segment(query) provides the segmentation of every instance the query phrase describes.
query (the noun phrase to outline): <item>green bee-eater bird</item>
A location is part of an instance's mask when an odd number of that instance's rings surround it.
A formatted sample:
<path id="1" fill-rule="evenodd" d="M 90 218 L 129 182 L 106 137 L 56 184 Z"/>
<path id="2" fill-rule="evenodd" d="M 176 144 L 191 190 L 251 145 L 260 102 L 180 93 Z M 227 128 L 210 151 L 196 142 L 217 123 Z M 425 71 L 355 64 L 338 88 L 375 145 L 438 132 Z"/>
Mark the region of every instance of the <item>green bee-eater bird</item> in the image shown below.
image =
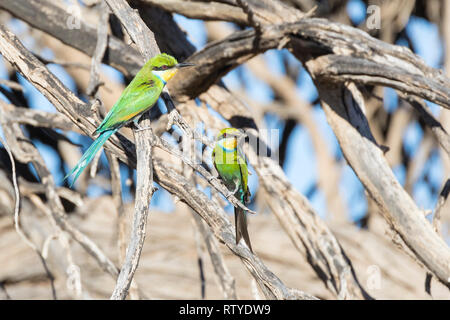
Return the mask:
<path id="1" fill-rule="evenodd" d="M 194 65 L 189 63 L 178 63 L 175 58 L 167 54 L 162 53 L 152 58 L 144 65 L 125 89 L 118 100 L 108 113 L 103 121 L 94 132 L 100 135 L 97 138 L 83 155 L 77 164 L 68 174 L 65 179 L 74 174 L 75 176 L 70 186 L 72 186 L 81 173 L 94 157 L 106 140 L 122 127 L 132 121 L 139 128 L 138 121 L 140 116 L 146 111 L 155 105 L 165 85 L 177 72 L 181 68 Z"/>
<path id="2" fill-rule="evenodd" d="M 250 191 L 248 188 L 248 171 L 246 159 L 243 155 L 242 150 L 239 149 L 239 142 L 243 135 L 238 129 L 232 128 L 224 128 L 219 134 L 212 155 L 214 165 L 217 171 L 227 188 L 234 193 L 235 197 L 240 200 L 243 204 L 247 204 L 250 200 Z M 246 214 L 243 209 L 234 207 L 235 218 L 236 240 L 237 245 L 242 237 L 253 253 L 247 228 Z"/>

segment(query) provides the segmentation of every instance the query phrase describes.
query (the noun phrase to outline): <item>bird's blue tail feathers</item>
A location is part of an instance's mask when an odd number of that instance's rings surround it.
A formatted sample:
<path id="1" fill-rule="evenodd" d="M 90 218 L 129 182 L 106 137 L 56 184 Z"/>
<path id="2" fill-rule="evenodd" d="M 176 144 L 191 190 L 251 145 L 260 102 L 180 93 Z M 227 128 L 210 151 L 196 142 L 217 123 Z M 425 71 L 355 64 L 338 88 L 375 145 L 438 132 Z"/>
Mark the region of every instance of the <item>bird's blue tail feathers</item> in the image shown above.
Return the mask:
<path id="1" fill-rule="evenodd" d="M 70 176 L 75 175 L 70 184 L 71 188 L 81 173 L 87 166 L 92 160 L 108 138 L 112 136 L 118 129 L 114 129 L 102 132 L 83 155 L 77 164 L 64 178 L 65 180 Z"/>

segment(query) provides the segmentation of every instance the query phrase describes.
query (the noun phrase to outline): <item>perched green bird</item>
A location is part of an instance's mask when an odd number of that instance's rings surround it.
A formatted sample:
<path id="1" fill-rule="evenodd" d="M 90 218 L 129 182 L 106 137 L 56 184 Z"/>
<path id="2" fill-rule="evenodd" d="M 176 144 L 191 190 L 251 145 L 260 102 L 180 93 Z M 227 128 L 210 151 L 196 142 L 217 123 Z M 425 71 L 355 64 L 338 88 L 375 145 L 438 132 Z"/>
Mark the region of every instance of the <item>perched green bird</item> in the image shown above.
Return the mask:
<path id="1" fill-rule="evenodd" d="M 194 65 L 189 63 L 178 63 L 175 58 L 167 54 L 162 53 L 152 58 L 144 65 L 125 89 L 118 100 L 108 113 L 103 121 L 94 132 L 100 135 L 97 138 L 83 155 L 77 164 L 67 175 L 65 179 L 72 175 L 75 175 L 71 185 L 72 186 L 81 173 L 94 157 L 106 140 L 122 127 L 132 121 L 139 129 L 138 121 L 141 115 L 146 111 L 155 105 L 162 92 L 165 85 L 177 72 L 181 68 Z"/>
<path id="2" fill-rule="evenodd" d="M 246 160 L 242 152 L 239 148 L 239 142 L 243 135 L 238 129 L 232 128 L 224 128 L 219 134 L 212 154 L 214 166 L 227 188 L 234 193 L 235 197 L 245 204 L 250 201 L 250 192 L 248 188 L 248 170 Z M 235 218 L 236 240 L 237 245 L 242 237 L 243 238 L 252 252 L 252 249 L 247 228 L 246 214 L 243 209 L 234 207 Z"/>

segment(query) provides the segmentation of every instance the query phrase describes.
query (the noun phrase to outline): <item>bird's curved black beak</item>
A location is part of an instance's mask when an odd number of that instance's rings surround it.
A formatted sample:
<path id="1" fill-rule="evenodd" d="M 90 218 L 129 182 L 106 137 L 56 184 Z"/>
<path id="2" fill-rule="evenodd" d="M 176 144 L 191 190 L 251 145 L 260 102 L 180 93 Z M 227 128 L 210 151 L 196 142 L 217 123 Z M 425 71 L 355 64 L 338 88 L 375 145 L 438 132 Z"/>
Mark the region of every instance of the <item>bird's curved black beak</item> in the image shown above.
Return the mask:
<path id="1" fill-rule="evenodd" d="M 195 64 L 191 63 L 184 62 L 180 63 L 178 63 L 178 64 L 174 66 L 179 69 L 187 67 L 195 66 Z"/>

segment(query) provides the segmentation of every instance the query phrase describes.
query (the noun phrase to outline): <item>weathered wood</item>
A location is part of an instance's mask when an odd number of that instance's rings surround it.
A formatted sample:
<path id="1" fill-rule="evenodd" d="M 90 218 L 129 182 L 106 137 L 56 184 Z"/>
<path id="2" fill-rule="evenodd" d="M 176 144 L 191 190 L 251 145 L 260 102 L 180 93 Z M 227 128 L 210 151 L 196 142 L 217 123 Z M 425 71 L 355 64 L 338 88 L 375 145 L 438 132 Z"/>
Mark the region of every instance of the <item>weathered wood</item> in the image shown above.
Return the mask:
<path id="1" fill-rule="evenodd" d="M 371 196 L 380 207 L 384 217 L 423 264 L 444 284 L 450 288 L 450 250 L 446 243 L 440 238 L 431 225 L 426 219 L 424 214 L 417 206 L 395 177 L 385 158 L 381 149 L 371 136 L 371 132 L 364 115 L 364 100 L 354 84 L 344 85 L 327 85 L 322 82 L 316 82 L 321 96 L 321 102 L 327 116 L 327 120 L 332 127 L 343 151 L 345 157 Z M 316 60 L 308 62 L 307 65 L 311 72 L 318 69 L 321 65 L 313 65 L 321 62 Z"/>

